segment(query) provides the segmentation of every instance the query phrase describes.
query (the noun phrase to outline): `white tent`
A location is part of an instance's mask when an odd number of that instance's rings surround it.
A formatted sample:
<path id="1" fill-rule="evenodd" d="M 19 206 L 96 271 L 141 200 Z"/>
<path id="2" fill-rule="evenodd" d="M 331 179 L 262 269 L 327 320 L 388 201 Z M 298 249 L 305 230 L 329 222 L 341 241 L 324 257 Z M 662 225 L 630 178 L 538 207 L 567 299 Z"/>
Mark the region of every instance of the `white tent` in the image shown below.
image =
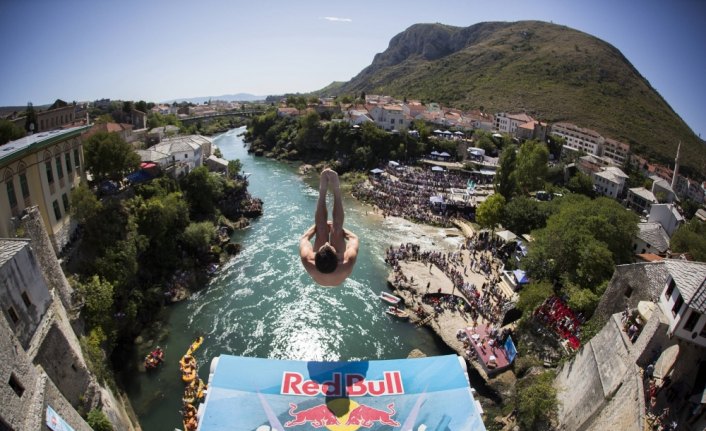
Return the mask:
<path id="1" fill-rule="evenodd" d="M 443 152 L 438 155 L 441 157 L 450 157 L 450 154 L 446 152 Z"/>
<path id="2" fill-rule="evenodd" d="M 506 242 L 514 241 L 517 237 L 515 234 L 508 230 L 504 230 L 502 231 L 496 232 L 496 235 L 502 239 Z"/>
<path id="3" fill-rule="evenodd" d="M 396 167 L 399 166 L 399 163 L 395 161 L 392 161 L 392 160 L 388 162 L 388 165 L 392 167 Z"/>
<path id="4" fill-rule="evenodd" d="M 430 169 L 433 171 L 438 172 L 444 171 L 444 168 L 440 166 L 434 166 Z"/>
<path id="5" fill-rule="evenodd" d="M 376 169 L 372 169 L 370 172 L 376 175 L 379 174 L 383 173 L 384 171 L 378 168 L 374 168 Z"/>

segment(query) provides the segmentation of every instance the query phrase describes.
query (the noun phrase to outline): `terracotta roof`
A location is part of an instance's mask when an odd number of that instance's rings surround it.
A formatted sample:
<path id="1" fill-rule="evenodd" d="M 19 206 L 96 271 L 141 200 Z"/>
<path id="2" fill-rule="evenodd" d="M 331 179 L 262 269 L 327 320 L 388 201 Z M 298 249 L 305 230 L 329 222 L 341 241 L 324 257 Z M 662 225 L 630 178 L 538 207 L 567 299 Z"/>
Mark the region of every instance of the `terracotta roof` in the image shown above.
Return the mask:
<path id="1" fill-rule="evenodd" d="M 646 262 L 658 262 L 664 259 L 660 256 L 656 254 L 650 253 L 643 253 L 645 254 L 640 254 L 636 255 L 638 258 Z"/>

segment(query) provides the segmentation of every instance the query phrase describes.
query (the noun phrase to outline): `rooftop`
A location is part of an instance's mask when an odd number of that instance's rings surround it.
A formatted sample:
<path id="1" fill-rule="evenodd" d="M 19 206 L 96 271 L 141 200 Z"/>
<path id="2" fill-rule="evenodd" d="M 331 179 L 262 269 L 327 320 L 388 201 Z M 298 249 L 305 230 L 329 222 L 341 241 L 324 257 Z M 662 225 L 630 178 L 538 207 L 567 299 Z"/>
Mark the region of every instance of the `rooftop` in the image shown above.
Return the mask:
<path id="1" fill-rule="evenodd" d="M 638 230 L 637 237 L 653 247 L 661 253 L 665 253 L 669 249 L 670 243 L 670 238 L 660 223 L 656 222 L 649 222 L 645 223 L 638 223 Z"/>
<path id="2" fill-rule="evenodd" d="M 663 260 L 666 266 L 685 302 L 693 308 L 702 313 L 706 313 L 706 263 L 700 262 L 694 262 L 672 259 Z"/>
<path id="3" fill-rule="evenodd" d="M 0 267 L 4 266 L 7 262 L 11 260 L 19 251 L 30 244 L 30 240 L 26 239 L 0 239 Z"/>
<path id="4" fill-rule="evenodd" d="M 17 158 L 22 156 L 34 148 L 42 148 L 46 145 L 50 145 L 56 142 L 60 142 L 75 136 L 79 135 L 91 126 L 78 126 L 65 129 L 59 129 L 28 135 L 17 140 L 8 142 L 0 147 L 0 163 L 8 163 Z"/>
<path id="5" fill-rule="evenodd" d="M 657 201 L 653 193 L 643 187 L 638 187 L 640 188 L 633 188 L 629 189 L 630 192 L 648 201 L 657 203 Z"/>

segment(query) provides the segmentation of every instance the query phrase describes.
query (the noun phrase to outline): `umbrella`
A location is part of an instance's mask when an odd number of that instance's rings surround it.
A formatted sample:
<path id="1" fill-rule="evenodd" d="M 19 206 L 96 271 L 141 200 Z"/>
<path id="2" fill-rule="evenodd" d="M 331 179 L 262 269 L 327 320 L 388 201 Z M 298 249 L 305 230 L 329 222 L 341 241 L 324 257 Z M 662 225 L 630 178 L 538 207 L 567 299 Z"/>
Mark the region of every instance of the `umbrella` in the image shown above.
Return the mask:
<path id="1" fill-rule="evenodd" d="M 451 132 L 447 130 L 447 131 L 442 132 L 446 135 L 450 135 L 453 133 Z"/>
<path id="2" fill-rule="evenodd" d="M 443 132 L 441 130 L 437 129 L 432 133 L 438 134 L 442 134 Z"/>
<path id="3" fill-rule="evenodd" d="M 443 152 L 439 154 L 439 156 L 444 157 L 450 157 L 450 154 L 446 152 Z"/>
<path id="4" fill-rule="evenodd" d="M 679 354 L 679 346 L 676 344 L 669 347 L 662 352 L 659 357 L 655 365 L 653 376 L 657 379 L 663 380 L 669 373 L 674 365 Z"/>
<path id="5" fill-rule="evenodd" d="M 649 320 L 656 306 L 655 303 L 648 301 L 640 301 L 637 306 L 638 312 L 640 316 L 643 320 L 645 322 Z"/>
<path id="6" fill-rule="evenodd" d="M 513 273 L 516 279 L 518 284 L 525 284 L 529 282 L 529 280 L 527 276 L 525 271 L 521 270 L 514 270 Z"/>
<path id="7" fill-rule="evenodd" d="M 440 155 L 439 154 L 437 151 L 433 151 L 432 150 L 431 155 L 436 156 Z"/>
<path id="8" fill-rule="evenodd" d="M 384 171 L 378 168 L 374 168 L 376 169 L 372 169 L 370 172 L 374 174 L 379 174 L 383 172 L 384 172 Z"/>
<path id="9" fill-rule="evenodd" d="M 477 150 L 474 150 L 470 151 L 471 154 L 475 156 L 480 156 L 483 154 L 479 151 Z"/>
<path id="10" fill-rule="evenodd" d="M 388 164 L 390 166 L 396 167 L 399 166 L 399 163 L 395 161 L 389 161 Z"/>

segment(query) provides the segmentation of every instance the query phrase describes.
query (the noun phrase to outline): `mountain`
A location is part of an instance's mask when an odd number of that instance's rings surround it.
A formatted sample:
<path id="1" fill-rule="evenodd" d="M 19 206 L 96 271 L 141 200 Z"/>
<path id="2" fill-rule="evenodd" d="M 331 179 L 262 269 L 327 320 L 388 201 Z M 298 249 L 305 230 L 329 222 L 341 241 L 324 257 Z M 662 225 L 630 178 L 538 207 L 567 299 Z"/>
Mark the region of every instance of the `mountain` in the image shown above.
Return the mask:
<path id="1" fill-rule="evenodd" d="M 641 74 L 615 47 L 591 35 L 563 26 L 537 21 L 516 22 L 486 22 L 463 28 L 439 24 L 416 24 L 392 38 L 387 49 L 375 56 L 371 64 L 348 82 L 337 82 L 315 93 L 332 95 L 382 94 L 405 98 L 439 102 L 445 105 L 463 109 L 480 108 L 490 113 L 524 111 L 543 121 L 565 121 L 596 130 L 605 136 L 630 143 L 633 151 L 669 165 L 673 163 L 678 143 L 682 142 L 681 172 L 696 177 L 706 175 L 706 146 Z"/>
<path id="2" fill-rule="evenodd" d="M 258 96 L 247 93 L 238 93 L 236 94 L 232 94 L 217 96 L 198 97 L 188 98 L 181 98 L 164 101 L 163 103 L 184 102 L 188 102 L 196 104 L 202 104 L 211 100 L 247 102 L 260 101 L 265 99 L 265 96 Z"/>

